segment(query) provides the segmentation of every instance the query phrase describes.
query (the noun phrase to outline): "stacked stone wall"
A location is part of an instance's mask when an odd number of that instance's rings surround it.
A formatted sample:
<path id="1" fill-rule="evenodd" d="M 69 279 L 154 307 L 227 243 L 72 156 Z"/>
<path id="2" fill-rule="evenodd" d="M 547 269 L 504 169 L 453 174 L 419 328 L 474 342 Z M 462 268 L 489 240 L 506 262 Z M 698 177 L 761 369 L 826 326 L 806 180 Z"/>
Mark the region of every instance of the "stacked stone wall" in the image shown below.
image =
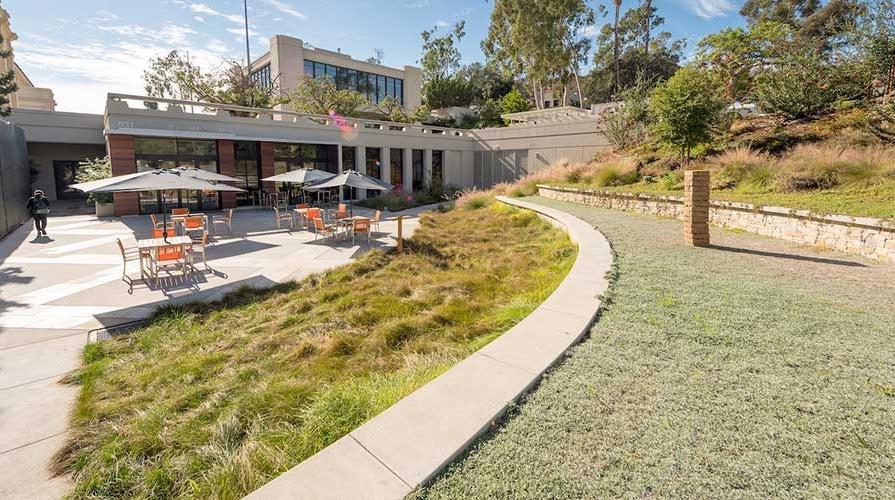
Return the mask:
<path id="1" fill-rule="evenodd" d="M 895 222 L 874 218 L 819 214 L 804 210 L 721 201 L 709 201 L 709 223 L 718 226 L 736 229 L 795 242 L 891 262 L 895 262 Z M 547 198 L 603 208 L 629 211 L 679 219 L 685 219 L 685 203 L 683 197 L 660 196 L 603 191 L 570 187 L 540 185 L 539 195 Z"/>

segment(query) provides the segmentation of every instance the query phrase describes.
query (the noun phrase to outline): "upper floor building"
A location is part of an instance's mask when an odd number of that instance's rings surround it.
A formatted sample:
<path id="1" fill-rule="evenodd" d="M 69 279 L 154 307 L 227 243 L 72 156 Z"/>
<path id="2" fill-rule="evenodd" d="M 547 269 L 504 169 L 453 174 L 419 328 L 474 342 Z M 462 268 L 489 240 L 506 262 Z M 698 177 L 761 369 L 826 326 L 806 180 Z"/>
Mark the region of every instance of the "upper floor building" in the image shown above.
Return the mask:
<path id="1" fill-rule="evenodd" d="M 379 105 L 388 98 L 392 98 L 408 112 L 421 105 L 422 72 L 419 68 L 407 65 L 400 69 L 355 59 L 340 52 L 306 46 L 302 40 L 284 35 L 276 35 L 270 39 L 270 50 L 252 63 L 252 79 L 260 86 L 276 88 L 285 93 L 293 92 L 304 78 L 330 78 L 339 89 L 355 90 L 366 97 L 372 105 Z"/>
<path id="2" fill-rule="evenodd" d="M 15 61 L 15 56 L 12 44 L 18 37 L 12 30 L 10 24 L 10 16 L 5 9 L 0 8 L 0 33 L 4 39 L 0 49 L 9 51 L 10 55 L 5 58 L 0 58 L 0 73 L 14 72 L 18 90 L 9 96 L 11 108 L 48 111 L 54 111 L 56 103 L 51 89 L 36 87 L 19 65 Z"/>

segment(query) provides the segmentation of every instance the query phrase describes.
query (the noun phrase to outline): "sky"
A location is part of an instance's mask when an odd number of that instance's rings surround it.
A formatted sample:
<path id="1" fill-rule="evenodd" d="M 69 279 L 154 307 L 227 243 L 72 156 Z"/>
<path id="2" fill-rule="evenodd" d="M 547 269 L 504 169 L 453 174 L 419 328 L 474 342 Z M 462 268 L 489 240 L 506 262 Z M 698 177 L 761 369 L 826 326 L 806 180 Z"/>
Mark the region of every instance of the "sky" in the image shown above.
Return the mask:
<path id="1" fill-rule="evenodd" d="M 243 5 L 242 0 L 3 0 L 1 5 L 10 13 L 12 29 L 19 37 L 13 44 L 16 61 L 37 87 L 49 87 L 54 91 L 58 111 L 103 113 L 106 93 L 143 94 L 142 74 L 151 58 L 164 55 L 173 49 L 189 53 L 190 58 L 204 69 L 222 68 L 224 60 L 245 60 Z M 383 64 L 396 67 L 418 64 L 421 49 L 420 32 L 438 25 L 442 31 L 461 19 L 466 21 L 467 34 L 460 46 L 464 64 L 484 59 L 479 43 L 486 36 L 494 0 L 248 0 L 251 52 L 253 59 L 269 50 L 269 40 L 275 33 L 298 37 L 311 46 L 340 51 L 359 59 L 368 58 L 376 48 L 384 50 Z M 737 11 L 745 0 L 653 0 L 661 16 L 666 18 L 665 30 L 689 42 L 685 54 L 690 55 L 701 37 L 726 27 L 744 24 Z M 637 6 L 640 0 L 624 0 L 623 9 Z M 611 0 L 588 0 L 592 7 L 602 2 L 611 7 Z M 586 32 L 595 34 L 608 16 Z"/>

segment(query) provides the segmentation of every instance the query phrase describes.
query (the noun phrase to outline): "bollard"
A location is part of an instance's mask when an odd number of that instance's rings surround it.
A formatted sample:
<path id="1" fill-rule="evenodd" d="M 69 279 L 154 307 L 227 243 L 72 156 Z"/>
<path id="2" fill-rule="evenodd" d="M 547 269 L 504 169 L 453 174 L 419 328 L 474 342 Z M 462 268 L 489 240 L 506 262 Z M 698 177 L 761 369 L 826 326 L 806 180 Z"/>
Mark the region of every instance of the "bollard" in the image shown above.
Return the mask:
<path id="1" fill-rule="evenodd" d="M 403 250 L 403 216 L 399 216 L 397 219 L 397 250 L 400 254 Z"/>
<path id="2" fill-rule="evenodd" d="M 710 172 L 706 170 L 691 170 L 685 172 L 684 187 L 685 191 L 684 208 L 684 215 L 685 237 L 687 243 L 693 246 L 704 247 L 710 244 L 708 223 L 709 217 Z"/>

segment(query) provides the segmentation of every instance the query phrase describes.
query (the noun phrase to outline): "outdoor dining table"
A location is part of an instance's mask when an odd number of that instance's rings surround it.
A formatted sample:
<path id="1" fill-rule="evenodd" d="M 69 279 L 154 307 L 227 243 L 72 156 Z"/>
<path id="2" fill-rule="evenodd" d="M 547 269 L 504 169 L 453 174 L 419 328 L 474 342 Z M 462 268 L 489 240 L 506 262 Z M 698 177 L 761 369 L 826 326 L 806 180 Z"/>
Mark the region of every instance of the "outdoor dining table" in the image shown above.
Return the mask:
<path id="1" fill-rule="evenodd" d="M 193 243 L 192 239 L 188 236 L 174 236 L 166 238 L 158 238 L 138 239 L 136 245 L 140 252 L 140 258 L 141 278 L 145 277 L 145 272 L 144 259 L 146 254 L 150 254 L 153 259 L 157 258 L 159 249 L 163 247 L 172 246 L 191 247 Z M 150 275 L 157 280 L 159 277 Z M 192 268 L 192 262 L 188 263 Z"/>

